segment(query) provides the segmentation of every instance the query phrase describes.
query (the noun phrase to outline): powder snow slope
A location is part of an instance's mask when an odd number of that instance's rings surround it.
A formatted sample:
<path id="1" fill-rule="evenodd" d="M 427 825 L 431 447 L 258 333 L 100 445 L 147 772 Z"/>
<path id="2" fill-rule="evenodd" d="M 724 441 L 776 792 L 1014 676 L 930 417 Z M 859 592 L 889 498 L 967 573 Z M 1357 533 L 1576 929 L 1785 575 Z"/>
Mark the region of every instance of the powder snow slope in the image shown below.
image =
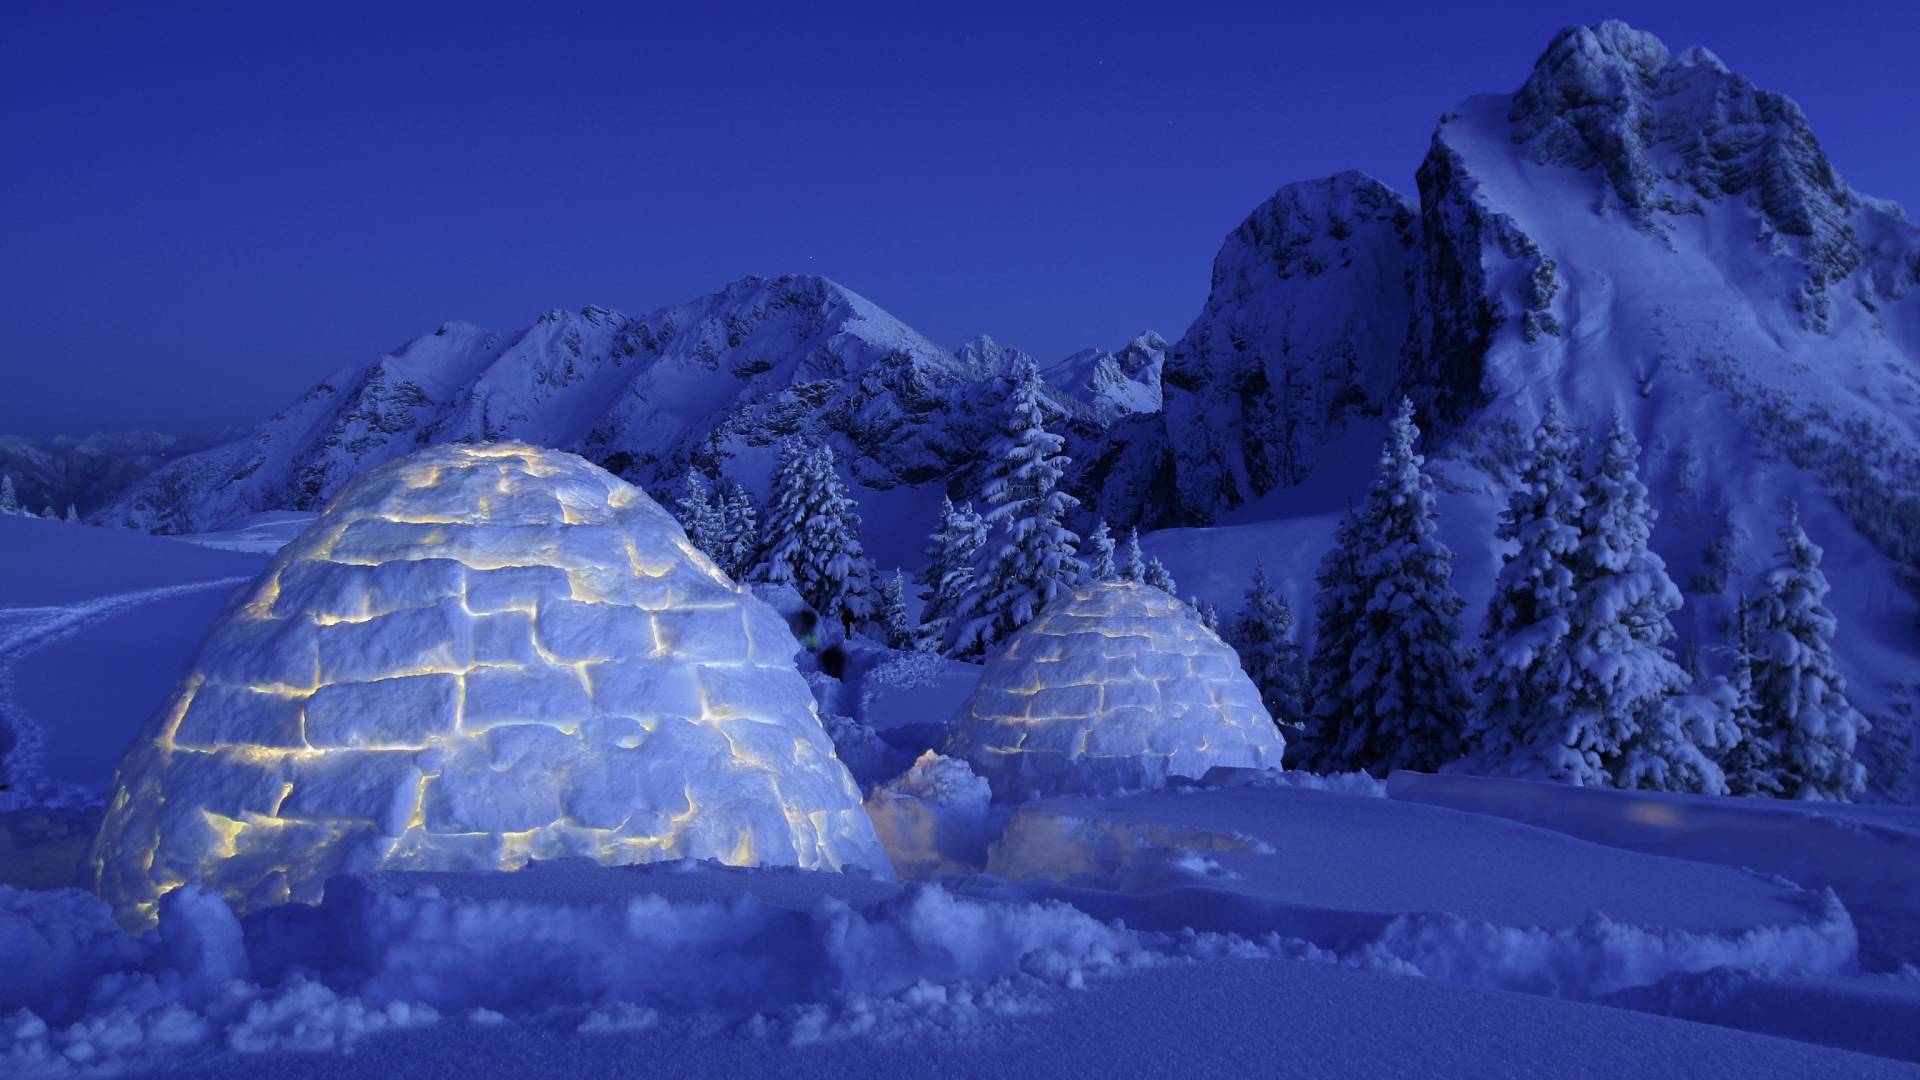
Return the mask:
<path id="1" fill-rule="evenodd" d="M 0 806 L 97 801 L 119 755 L 177 681 L 204 627 L 228 605 L 232 593 L 262 567 L 263 556 L 210 549 L 174 539 L 0 514 L 0 784 Z"/>

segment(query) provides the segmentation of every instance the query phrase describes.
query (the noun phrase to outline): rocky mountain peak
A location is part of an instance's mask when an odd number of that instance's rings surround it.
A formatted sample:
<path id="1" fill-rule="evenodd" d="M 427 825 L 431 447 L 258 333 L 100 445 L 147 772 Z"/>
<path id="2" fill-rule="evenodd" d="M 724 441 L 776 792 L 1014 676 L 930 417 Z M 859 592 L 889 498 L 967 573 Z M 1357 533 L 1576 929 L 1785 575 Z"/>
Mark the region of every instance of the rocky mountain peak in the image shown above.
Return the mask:
<path id="1" fill-rule="evenodd" d="M 1511 101 L 1507 114 L 1512 137 L 1532 163 L 1598 171 L 1606 178 L 1600 209 L 1621 208 L 1644 229 L 1664 235 L 1675 216 L 1701 214 L 1710 202 L 1744 196 L 1760 218 L 1762 239 L 1805 262 L 1800 301 L 1809 327 L 1825 330 L 1831 318 L 1830 286 L 1859 266 L 1862 252 L 1849 217 L 1859 200 L 1831 165 L 1799 106 L 1787 96 L 1759 89 L 1705 48 L 1693 48 L 1674 56 L 1657 37 L 1614 20 L 1589 27 L 1572 27 L 1555 36 Z"/>

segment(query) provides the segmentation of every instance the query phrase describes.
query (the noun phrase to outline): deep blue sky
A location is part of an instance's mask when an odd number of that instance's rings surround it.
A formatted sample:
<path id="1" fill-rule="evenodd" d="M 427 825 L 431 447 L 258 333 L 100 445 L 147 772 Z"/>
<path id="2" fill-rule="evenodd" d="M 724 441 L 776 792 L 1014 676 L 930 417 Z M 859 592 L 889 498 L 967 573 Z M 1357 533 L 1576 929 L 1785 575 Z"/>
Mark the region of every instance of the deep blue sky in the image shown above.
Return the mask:
<path id="1" fill-rule="evenodd" d="M 363 362 L 450 317 L 510 328 L 551 307 L 599 303 L 634 313 L 689 299 L 748 273 L 818 272 L 838 279 L 948 346 L 983 330 L 1049 358 L 1089 344 L 1116 346 L 1144 327 L 1176 337 L 1199 309 L 1219 239 L 1281 183 L 1358 167 L 1407 192 L 1437 116 L 1466 94 L 1513 89 L 1556 28 L 1615 15 L 1661 35 L 1672 48 L 1704 43 L 1758 83 L 1798 98 L 1840 169 L 1856 187 L 1920 209 L 1920 104 L 1911 69 L 1920 3 L 1436 3 L 1359 4 L 889 5 L 644 3 L 565 10 L 560 5 L 313 7 L 304 15 L 285 5 L 7 5 L 0 52 L 0 431 L 46 434 L 123 427 L 199 430 L 258 420 L 334 368 Z"/>

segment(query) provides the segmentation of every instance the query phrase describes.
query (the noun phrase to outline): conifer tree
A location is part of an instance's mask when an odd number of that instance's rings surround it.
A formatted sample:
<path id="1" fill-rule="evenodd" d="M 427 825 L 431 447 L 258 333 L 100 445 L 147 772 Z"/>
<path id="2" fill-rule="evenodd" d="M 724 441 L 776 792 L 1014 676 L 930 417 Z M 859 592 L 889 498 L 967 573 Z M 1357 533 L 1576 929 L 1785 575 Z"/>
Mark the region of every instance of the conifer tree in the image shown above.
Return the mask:
<path id="1" fill-rule="evenodd" d="M 1074 552 L 1079 538 L 1063 522 L 1079 501 L 1058 486 L 1069 459 L 1060 453 L 1065 439 L 1046 429 L 1049 405 L 1033 361 L 1024 360 L 1016 371 L 1001 435 L 996 441 L 983 494 L 990 505 L 985 520 L 1000 527 L 1001 543 L 968 597 L 963 619 L 954 622 L 956 652 L 975 656 L 1028 623 L 1046 604 L 1084 578 L 1085 568 Z"/>
<path id="2" fill-rule="evenodd" d="M 1733 732 L 1721 691 L 1705 683 L 1689 694 L 1690 679 L 1666 646 L 1675 634 L 1668 617 L 1682 606 L 1681 594 L 1648 544 L 1657 518 L 1638 475 L 1639 446 L 1617 412 L 1612 415 L 1594 471 L 1583 488 L 1582 538 L 1574 563 L 1576 597 L 1567 649 L 1572 668 L 1568 708 L 1591 718 L 1581 726 L 1597 734 L 1597 751 L 1611 765 L 1617 786 L 1724 794 L 1724 782 L 1708 751 L 1724 752 Z"/>
<path id="3" fill-rule="evenodd" d="M 1158 589 L 1177 598 L 1177 585 L 1170 572 L 1156 555 L 1148 561 L 1143 574 L 1143 584 Z"/>
<path id="4" fill-rule="evenodd" d="M 70 503 L 63 520 L 67 523 L 72 524 L 78 524 L 80 521 L 75 505 Z"/>
<path id="5" fill-rule="evenodd" d="M 871 571 L 859 538 L 860 519 L 834 467 L 832 450 L 828 445 L 796 438 L 784 443 L 767 511 L 763 551 L 757 570 L 761 580 L 792 584 L 808 604 L 824 618 L 853 622 L 872 614 Z"/>
<path id="6" fill-rule="evenodd" d="M 1088 575 L 1090 582 L 1112 581 L 1116 576 L 1115 557 L 1115 544 L 1106 521 L 1102 518 L 1087 538 L 1087 555 Z"/>
<path id="7" fill-rule="evenodd" d="M 1598 716 L 1574 710 L 1569 689 L 1574 677 L 1568 650 L 1577 600 L 1575 568 L 1580 553 L 1584 507 L 1574 442 L 1561 419 L 1556 402 L 1550 401 L 1530 441 L 1527 458 L 1498 523 L 1496 538 L 1514 545 L 1497 576 L 1487 619 L 1486 644 L 1477 685 L 1486 710 L 1470 737 L 1478 766 L 1494 771 L 1564 780 L 1587 786 L 1610 784 L 1608 767 L 1621 748 L 1608 732 L 1596 727 Z"/>
<path id="8" fill-rule="evenodd" d="M 888 648 L 901 651 L 916 650 L 920 644 L 919 637 L 907 611 L 905 597 L 905 581 L 902 573 L 898 569 L 883 582 L 881 598 L 881 618 Z"/>
<path id="9" fill-rule="evenodd" d="M 1804 799 L 1846 800 L 1865 791 L 1865 769 L 1854 757 L 1858 738 L 1869 726 L 1847 699 L 1845 680 L 1834 664 L 1832 645 L 1838 621 L 1824 601 L 1830 587 L 1820 567 L 1822 551 L 1801 528 L 1797 507 L 1789 505 L 1787 521 L 1780 527 L 1781 562 L 1764 577 L 1764 591 L 1753 604 L 1752 675 L 1760 727 L 1779 752 L 1778 778 L 1786 796 Z"/>
<path id="10" fill-rule="evenodd" d="M 737 481 L 729 479 L 719 504 L 722 564 L 728 575 L 739 578 L 748 571 L 759 543 L 758 513 L 751 493 Z"/>
<path id="11" fill-rule="evenodd" d="M 723 528 L 718 510 L 709 495 L 707 480 L 695 469 L 690 467 L 685 475 L 682 493 L 677 501 L 678 515 L 690 543 L 726 569 L 722 539 Z"/>
<path id="12" fill-rule="evenodd" d="M 1271 717 L 1284 728 L 1297 729 L 1303 721 L 1303 710 L 1299 647 L 1294 641 L 1294 616 L 1286 598 L 1276 592 L 1262 562 L 1256 566 L 1252 583 L 1245 595 L 1246 607 L 1227 629 L 1226 640 L 1235 650 L 1246 673 L 1258 689 Z"/>
<path id="13" fill-rule="evenodd" d="M 1220 622 L 1217 609 L 1213 604 L 1203 602 L 1196 596 L 1189 596 L 1187 603 L 1188 607 L 1192 610 L 1202 625 L 1217 635 L 1221 632 Z"/>
<path id="14" fill-rule="evenodd" d="M 16 514 L 20 511 L 14 480 L 10 473 L 0 477 L 0 513 Z"/>
<path id="15" fill-rule="evenodd" d="M 1470 662 L 1457 625 L 1464 603 L 1452 586 L 1453 554 L 1438 538 L 1432 481 L 1415 446 L 1418 436 L 1410 402 L 1404 400 L 1392 421 L 1367 498 L 1343 526 L 1341 542 L 1352 546 L 1323 563 L 1330 613 L 1338 624 L 1315 649 L 1316 703 L 1312 744 L 1323 769 L 1362 769 L 1377 773 L 1402 768 L 1430 770 L 1460 755 L 1473 706 L 1462 676 Z"/>
<path id="16" fill-rule="evenodd" d="M 1748 597 L 1742 593 L 1735 611 L 1735 636 L 1728 684 L 1733 697 L 1730 718 L 1737 732 L 1730 750 L 1721 762 L 1728 791 L 1732 795 L 1777 797 L 1782 794 L 1779 775 L 1779 751 L 1763 727 L 1755 694 L 1753 675 L 1754 656 L 1750 622 Z"/>
<path id="17" fill-rule="evenodd" d="M 915 580 L 927 590 L 921 618 L 921 634 L 929 651 L 938 651 L 946 639 L 950 623 L 971 590 L 976 577 L 976 561 L 989 536 L 986 524 L 968 502 L 956 508 L 949 498 L 943 498 L 940 520 L 923 553 L 927 562 L 916 572 Z"/>
<path id="18" fill-rule="evenodd" d="M 1124 550 L 1124 562 L 1120 570 L 1121 577 L 1125 580 L 1142 584 L 1146 583 L 1146 566 L 1139 540 L 1138 527 L 1129 530 L 1126 546 Z"/>

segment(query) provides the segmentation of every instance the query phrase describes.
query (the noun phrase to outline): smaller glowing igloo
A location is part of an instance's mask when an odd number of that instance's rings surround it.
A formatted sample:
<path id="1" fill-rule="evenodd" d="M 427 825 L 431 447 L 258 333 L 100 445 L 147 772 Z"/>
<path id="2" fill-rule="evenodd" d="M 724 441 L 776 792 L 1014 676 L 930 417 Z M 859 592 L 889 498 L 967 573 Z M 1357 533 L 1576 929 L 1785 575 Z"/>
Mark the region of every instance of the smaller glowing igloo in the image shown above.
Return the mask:
<path id="1" fill-rule="evenodd" d="M 1230 647 L 1200 623 L 1188 607 L 1159 589 L 1122 581 L 1097 583 L 1055 600 L 988 660 L 981 682 L 951 730 L 945 753 L 967 760 L 1002 800 L 1059 794 L 1098 794 L 1164 786 L 1170 776 L 1198 778 L 1213 766 L 1279 767 L 1285 743 Z"/>
<path id="2" fill-rule="evenodd" d="M 432 447 L 354 479 L 209 632 L 180 688 L 123 760 L 92 857 L 97 889 L 131 928 L 150 923 L 158 896 L 190 879 L 215 887 L 238 909 L 316 898 L 330 873 L 359 869 L 512 869 L 535 857 L 585 856 L 610 864 L 688 857 L 830 869 L 857 865 L 892 876 L 857 789 L 818 721 L 812 697 L 792 658 L 798 647 L 780 615 L 735 585 L 689 542 L 673 518 L 638 489 L 575 456 L 519 444 Z"/>

